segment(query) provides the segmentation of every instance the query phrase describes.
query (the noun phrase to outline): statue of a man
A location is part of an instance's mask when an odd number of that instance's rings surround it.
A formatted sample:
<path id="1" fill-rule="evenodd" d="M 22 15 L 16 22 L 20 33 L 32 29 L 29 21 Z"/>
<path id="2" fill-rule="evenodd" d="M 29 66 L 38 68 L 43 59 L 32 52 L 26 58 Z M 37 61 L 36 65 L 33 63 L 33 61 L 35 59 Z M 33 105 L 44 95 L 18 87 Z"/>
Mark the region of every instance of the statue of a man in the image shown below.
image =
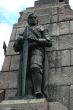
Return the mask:
<path id="1" fill-rule="evenodd" d="M 39 25 L 38 26 L 38 21 L 37 16 L 33 13 L 31 14 L 29 14 L 28 19 L 28 26 L 26 26 L 24 31 L 17 40 L 14 44 L 14 49 L 16 52 L 20 52 L 21 57 L 20 62 L 19 72 L 18 79 L 18 96 L 24 96 L 22 97 L 30 96 L 34 96 L 36 98 L 42 98 L 44 96 L 43 85 L 42 86 L 43 82 L 43 77 L 45 73 L 44 72 L 44 57 L 45 47 L 51 47 L 52 45 L 51 40 L 50 40 L 48 35 L 48 31 L 43 28 L 43 26 Z"/>

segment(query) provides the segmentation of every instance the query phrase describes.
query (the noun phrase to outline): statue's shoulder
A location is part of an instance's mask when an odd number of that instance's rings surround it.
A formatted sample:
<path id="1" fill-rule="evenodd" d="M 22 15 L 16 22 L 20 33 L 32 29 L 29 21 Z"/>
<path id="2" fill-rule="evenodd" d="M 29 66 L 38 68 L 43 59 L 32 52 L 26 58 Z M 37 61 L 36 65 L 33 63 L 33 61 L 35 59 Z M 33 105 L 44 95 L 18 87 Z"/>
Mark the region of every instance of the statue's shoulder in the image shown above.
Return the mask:
<path id="1" fill-rule="evenodd" d="M 38 25 L 37 27 L 36 25 L 36 29 L 38 29 L 40 31 L 44 31 L 45 30 L 43 26 L 42 25 Z"/>

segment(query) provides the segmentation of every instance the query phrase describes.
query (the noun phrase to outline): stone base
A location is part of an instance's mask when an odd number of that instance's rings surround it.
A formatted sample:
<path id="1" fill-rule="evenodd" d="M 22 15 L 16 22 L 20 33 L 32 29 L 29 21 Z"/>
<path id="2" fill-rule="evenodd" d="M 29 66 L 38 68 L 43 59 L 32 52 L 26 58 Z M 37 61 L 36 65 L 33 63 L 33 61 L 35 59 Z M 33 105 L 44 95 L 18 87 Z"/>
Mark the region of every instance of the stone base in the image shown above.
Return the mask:
<path id="1" fill-rule="evenodd" d="M 5 95 L 5 91 L 4 90 L 0 90 L 0 103 L 3 99 L 4 101 Z"/>
<path id="2" fill-rule="evenodd" d="M 58 102 L 47 102 L 46 99 L 31 99 L 27 100 L 10 100 L 2 101 L 0 104 L 0 110 L 68 110 L 67 107 L 66 107 L 60 103 Z"/>
<path id="3" fill-rule="evenodd" d="M 10 100 L 2 101 L 0 104 L 0 110 L 48 110 L 48 102 L 44 99 L 28 99 L 30 100 L 26 99 L 28 100 Z"/>

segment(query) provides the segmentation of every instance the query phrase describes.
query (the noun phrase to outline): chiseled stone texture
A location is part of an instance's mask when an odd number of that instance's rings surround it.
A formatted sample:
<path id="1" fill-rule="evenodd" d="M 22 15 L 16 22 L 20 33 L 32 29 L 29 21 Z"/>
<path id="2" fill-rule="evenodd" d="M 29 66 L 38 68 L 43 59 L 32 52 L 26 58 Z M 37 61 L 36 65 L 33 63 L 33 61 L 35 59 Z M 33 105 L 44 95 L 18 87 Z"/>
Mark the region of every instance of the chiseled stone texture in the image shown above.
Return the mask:
<path id="1" fill-rule="evenodd" d="M 16 31 L 17 29 L 13 27 L 11 35 L 10 40 L 11 41 L 15 40 L 16 35 Z"/>
<path id="2" fill-rule="evenodd" d="M 36 14 L 38 15 L 49 14 L 51 10 L 49 7 L 45 7 L 47 8 L 37 9 L 36 10 Z"/>
<path id="3" fill-rule="evenodd" d="M 4 90 L 0 90 L 0 103 L 3 99 L 4 101 L 5 95 L 5 91 Z"/>
<path id="4" fill-rule="evenodd" d="M 38 16 L 39 25 L 40 24 L 45 24 L 50 23 L 50 16 L 52 15 L 45 14 L 44 15 Z"/>
<path id="5" fill-rule="evenodd" d="M 49 102 L 49 103 L 44 99 L 30 99 L 32 100 L 28 99 L 30 100 L 12 100 L 4 101 L 1 103 L 0 104 L 0 110 L 14 110 L 12 109 L 17 110 L 68 110 L 67 107 L 62 104 L 58 102 Z"/>
<path id="6" fill-rule="evenodd" d="M 0 71 L 9 71 L 10 68 L 11 56 L 6 56 L 4 60 L 3 67 L 2 65 L 2 70 Z"/>
<path id="7" fill-rule="evenodd" d="M 53 23 L 52 26 L 52 31 L 51 35 L 55 36 L 59 35 L 59 23 Z"/>
<path id="8" fill-rule="evenodd" d="M 70 51 L 69 50 L 65 50 L 61 52 L 62 60 L 62 66 L 70 65 Z"/>
<path id="9" fill-rule="evenodd" d="M 73 65 L 73 48 L 71 51 L 71 65 Z"/>
<path id="10" fill-rule="evenodd" d="M 49 85 L 53 85 L 51 84 L 55 85 L 53 84 L 58 85 L 68 85 L 73 84 L 73 67 L 61 67 L 59 68 L 53 68 L 49 69 L 49 77 L 48 82 L 49 80 Z"/>
<path id="11" fill-rule="evenodd" d="M 6 89 L 5 92 L 5 100 L 8 100 L 8 98 L 16 97 L 17 89 L 12 89 L 14 88 L 10 89 Z"/>
<path id="12" fill-rule="evenodd" d="M 69 34 L 71 35 L 65 35 L 59 36 L 59 49 L 69 49 L 73 48 L 73 34 Z"/>
<path id="13" fill-rule="evenodd" d="M 60 34 L 68 34 L 69 32 L 69 27 L 70 29 L 69 25 L 69 21 L 63 21 L 65 22 L 60 22 L 59 27 L 60 25 L 60 29 L 58 30 L 60 30 Z"/>
<path id="14" fill-rule="evenodd" d="M 49 105 L 49 110 L 68 110 L 68 108 L 61 104 L 62 103 L 56 102 L 50 102 Z"/>
<path id="15" fill-rule="evenodd" d="M 54 102 L 55 101 L 59 102 L 68 108 L 69 108 L 69 86 L 63 85 L 58 85 L 60 86 L 54 85 L 49 85 L 48 90 L 49 88 L 49 97 L 51 100 L 52 98 Z"/>
<path id="16" fill-rule="evenodd" d="M 70 33 L 73 33 L 73 21 L 70 21 Z"/>
<path id="17" fill-rule="evenodd" d="M 7 110 L 15 109 L 16 110 L 49 110 L 48 107 L 48 102 L 44 99 L 31 99 L 27 100 L 12 100 L 4 101 L 1 103 L 0 104 L 0 110 L 6 110 L 7 107 Z M 9 108 L 11 109 L 8 109 Z M 51 108 L 51 110 L 52 110 L 52 109 Z"/>
<path id="18" fill-rule="evenodd" d="M 72 55 L 71 57 L 70 50 L 62 50 L 60 51 L 49 51 L 48 54 L 49 67 L 59 67 L 66 66 L 70 66 Z M 49 49 L 48 48 L 48 50 L 49 50 Z"/>
<path id="19" fill-rule="evenodd" d="M 70 110 L 73 110 L 73 85 L 71 85 L 70 90 Z"/>
<path id="20" fill-rule="evenodd" d="M 0 75 L 0 89 L 4 89 L 13 88 L 17 88 L 17 76 L 18 72 L 14 71 L 12 72 L 1 72 Z"/>
<path id="21" fill-rule="evenodd" d="M 12 56 L 11 61 L 10 70 L 14 71 L 12 70 L 18 70 L 19 68 L 20 59 L 20 55 L 14 55 L 16 56 Z"/>

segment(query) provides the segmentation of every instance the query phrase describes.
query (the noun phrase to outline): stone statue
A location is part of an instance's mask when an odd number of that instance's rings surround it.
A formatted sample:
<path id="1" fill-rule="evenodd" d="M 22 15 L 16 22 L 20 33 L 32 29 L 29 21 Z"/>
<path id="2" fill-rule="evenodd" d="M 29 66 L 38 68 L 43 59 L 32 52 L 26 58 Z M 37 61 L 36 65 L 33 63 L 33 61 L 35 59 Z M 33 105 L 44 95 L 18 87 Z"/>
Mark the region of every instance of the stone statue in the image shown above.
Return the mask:
<path id="1" fill-rule="evenodd" d="M 7 47 L 5 41 L 3 43 L 4 55 L 6 55 Z"/>
<path id="2" fill-rule="evenodd" d="M 40 98 L 44 97 L 45 92 L 44 92 L 43 88 L 44 82 L 44 68 L 45 52 L 45 47 L 51 47 L 52 45 L 52 43 L 48 35 L 48 30 L 44 29 L 43 26 L 39 25 L 38 26 L 38 21 L 37 16 L 33 13 L 31 14 L 29 14 L 28 19 L 28 26 L 25 27 L 24 31 L 17 40 L 14 44 L 14 49 L 16 52 L 20 52 L 20 64 L 18 78 L 18 88 L 17 95 L 20 96 L 25 97 L 23 98 L 27 97 L 30 98 L 28 97 Z M 47 72 L 48 74 L 48 71 Z"/>

